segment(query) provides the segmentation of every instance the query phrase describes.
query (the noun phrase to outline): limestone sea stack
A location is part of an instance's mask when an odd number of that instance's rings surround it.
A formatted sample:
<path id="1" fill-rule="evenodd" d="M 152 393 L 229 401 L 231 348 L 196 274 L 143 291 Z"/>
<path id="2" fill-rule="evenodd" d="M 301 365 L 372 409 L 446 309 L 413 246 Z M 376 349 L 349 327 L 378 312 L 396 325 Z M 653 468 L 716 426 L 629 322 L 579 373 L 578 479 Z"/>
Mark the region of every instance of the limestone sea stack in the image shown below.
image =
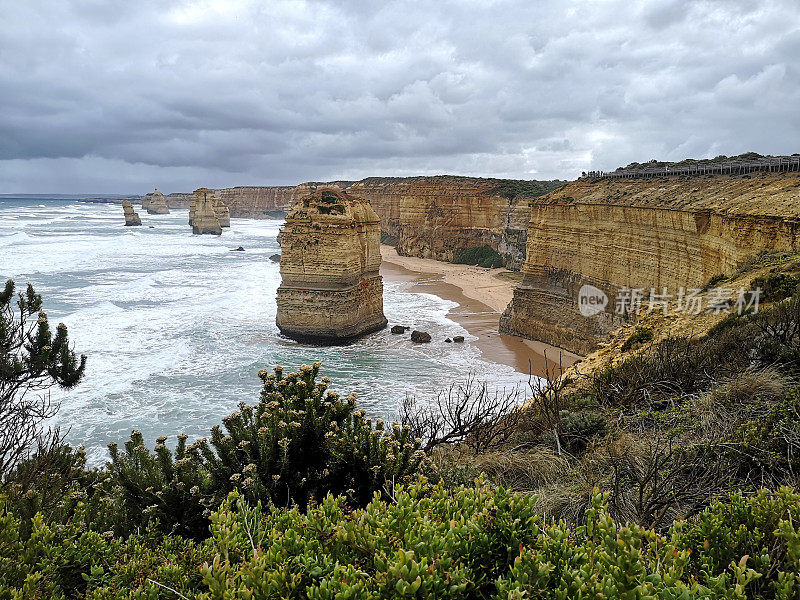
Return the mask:
<path id="1" fill-rule="evenodd" d="M 281 236 L 281 251 L 280 269 L 282 280 L 277 292 L 277 325 L 283 334 L 299 341 L 326 344 L 346 343 L 358 337 L 381 329 L 387 325 L 383 310 L 380 245 L 380 223 L 377 215 L 366 201 L 337 190 L 319 189 L 294 204 L 287 217 Z"/>
<path id="2" fill-rule="evenodd" d="M 141 220 L 138 214 L 134 211 L 133 206 L 129 200 L 123 200 L 122 205 L 124 213 L 125 221 L 125 226 L 141 226 Z"/>
<path id="3" fill-rule="evenodd" d="M 225 205 L 223 201 L 218 198 L 215 193 L 213 200 L 213 204 L 214 210 L 219 222 L 221 227 L 226 228 L 230 228 L 230 212 L 229 208 Z"/>
<path id="4" fill-rule="evenodd" d="M 148 214 L 169 214 L 170 212 L 165 197 L 157 188 L 154 192 L 146 196 L 149 200 L 144 208 L 146 208 Z"/>
<path id="5" fill-rule="evenodd" d="M 214 206 L 214 192 L 207 188 L 200 188 L 194 191 L 194 197 L 193 201 L 195 206 L 194 215 L 191 219 L 192 228 L 194 234 L 206 234 L 221 235 L 222 231 Z"/>

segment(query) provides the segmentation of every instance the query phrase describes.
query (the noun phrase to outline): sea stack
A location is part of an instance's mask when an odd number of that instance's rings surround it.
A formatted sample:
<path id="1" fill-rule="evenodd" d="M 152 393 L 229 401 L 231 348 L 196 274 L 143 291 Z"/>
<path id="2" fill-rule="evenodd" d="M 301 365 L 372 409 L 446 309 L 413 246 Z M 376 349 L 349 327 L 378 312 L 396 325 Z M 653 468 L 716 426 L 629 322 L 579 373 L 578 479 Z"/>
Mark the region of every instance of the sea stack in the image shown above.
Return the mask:
<path id="1" fill-rule="evenodd" d="M 213 202 L 214 210 L 221 227 L 226 228 L 230 228 L 230 211 L 223 201 L 221 200 L 214 193 Z"/>
<path id="2" fill-rule="evenodd" d="M 125 221 L 125 226 L 141 226 L 141 220 L 138 214 L 134 211 L 133 206 L 129 200 L 123 200 L 122 205 L 124 213 Z"/>
<path id="3" fill-rule="evenodd" d="M 365 200 L 331 189 L 321 189 L 301 199 L 290 210 L 280 237 L 281 251 L 280 269 L 282 280 L 277 292 L 277 325 L 283 334 L 299 341 L 323 344 L 347 343 L 358 337 L 381 329 L 387 325 L 383 310 L 380 245 L 380 222 L 378 216 Z"/>
<path id="4" fill-rule="evenodd" d="M 191 218 L 191 223 L 194 234 L 206 234 L 221 235 L 222 232 L 219 220 L 216 215 L 214 204 L 214 192 L 206 188 L 200 188 L 194 191 L 194 195 L 193 202 L 195 206 L 194 214 Z"/>
<path id="5" fill-rule="evenodd" d="M 166 202 L 165 196 L 157 188 L 154 192 L 145 196 L 150 199 L 145 206 L 148 214 L 169 214 L 170 212 Z"/>

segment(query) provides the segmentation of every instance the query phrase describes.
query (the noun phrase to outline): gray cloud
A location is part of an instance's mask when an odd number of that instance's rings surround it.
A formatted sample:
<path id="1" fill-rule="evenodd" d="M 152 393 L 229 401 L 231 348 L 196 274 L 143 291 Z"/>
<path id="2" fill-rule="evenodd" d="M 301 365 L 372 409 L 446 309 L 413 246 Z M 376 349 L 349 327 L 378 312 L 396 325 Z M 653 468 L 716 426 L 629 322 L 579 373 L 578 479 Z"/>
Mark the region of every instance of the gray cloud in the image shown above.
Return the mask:
<path id="1" fill-rule="evenodd" d="M 0 0 L 0 192 L 143 192 L 155 186 L 172 192 L 201 186 L 295 183 L 299 181 L 384 175 L 450 173 L 519 178 L 572 178 L 585 169 L 607 169 L 636 160 L 713 156 L 753 150 L 773 154 L 798 152 L 800 19 L 794 0 L 767 0 L 758 3 L 722 0 L 491 2 L 463 1 L 422 2 L 205 0 L 188 1 Z"/>

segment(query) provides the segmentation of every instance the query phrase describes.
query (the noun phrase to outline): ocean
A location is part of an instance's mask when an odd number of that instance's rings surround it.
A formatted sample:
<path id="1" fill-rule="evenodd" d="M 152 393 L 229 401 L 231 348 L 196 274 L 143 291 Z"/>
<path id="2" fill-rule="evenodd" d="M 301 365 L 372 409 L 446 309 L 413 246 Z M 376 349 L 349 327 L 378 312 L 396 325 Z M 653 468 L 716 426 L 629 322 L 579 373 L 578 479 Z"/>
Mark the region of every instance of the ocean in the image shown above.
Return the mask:
<path id="1" fill-rule="evenodd" d="M 529 377 L 480 354 L 470 333 L 447 316 L 456 303 L 410 289 L 410 283 L 384 278 L 384 309 L 390 325 L 401 324 L 430 332 L 435 339 L 463 334 L 466 344 L 412 344 L 407 336 L 392 336 L 388 328 L 345 347 L 313 347 L 280 337 L 275 322 L 279 266 L 268 258 L 281 251 L 276 238 L 282 221 L 235 219 L 221 237 L 192 235 L 185 209 L 166 215 L 149 215 L 138 209 L 143 227 L 124 227 L 121 205 L 92 203 L 73 198 L 0 198 L 0 277 L 14 279 L 21 291 L 30 282 L 41 295 L 52 326 L 64 322 L 77 352 L 88 355 L 87 373 L 81 384 L 71 391 L 52 390 L 52 398 L 62 406 L 53 423 L 67 430 L 70 444 L 85 447 L 90 465 L 101 465 L 107 458 L 107 443 L 126 441 L 132 429 L 140 429 L 151 446 L 158 435 L 202 437 L 242 402 L 252 404 L 259 400 L 258 370 L 279 365 L 290 371 L 319 360 L 335 391 L 358 394 L 360 406 L 369 414 L 392 421 L 406 394 L 426 399 L 471 374 L 495 388 L 509 390 L 526 384 Z M 245 252 L 230 251 L 241 246 Z"/>

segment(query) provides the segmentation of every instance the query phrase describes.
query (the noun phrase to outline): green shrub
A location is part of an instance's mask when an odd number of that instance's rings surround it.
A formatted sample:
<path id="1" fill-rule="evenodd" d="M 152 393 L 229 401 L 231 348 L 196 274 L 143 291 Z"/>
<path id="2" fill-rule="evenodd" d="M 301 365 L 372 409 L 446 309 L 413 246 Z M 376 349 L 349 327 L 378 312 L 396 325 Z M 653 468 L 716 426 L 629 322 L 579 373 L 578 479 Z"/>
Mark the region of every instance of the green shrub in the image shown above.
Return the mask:
<path id="1" fill-rule="evenodd" d="M 418 440 L 412 439 L 409 428 L 395 425 L 387 428 L 381 419 L 374 424 L 356 406 L 355 393 L 343 399 L 335 392 L 328 391 L 329 379 L 324 377 L 317 381 L 320 364 L 316 363 L 284 376 L 282 367 L 276 367 L 273 375 L 261 370 L 259 376 L 263 382 L 260 402 L 254 406 L 241 404 L 238 411 L 223 419 L 222 426 L 212 428 L 210 439 L 202 439 L 186 446 L 186 436 L 179 436 L 174 454 L 165 446 L 166 438 L 158 438 L 154 454 L 146 448 L 139 432 L 134 432 L 121 453 L 111 444 L 111 471 L 122 497 L 124 521 L 139 526 L 157 518 L 164 532 L 202 538 L 207 534 L 209 509 L 219 505 L 234 489 L 252 503 L 260 502 L 284 506 L 296 504 L 303 508 L 311 501 L 323 499 L 327 494 L 345 495 L 353 505 L 362 506 L 389 484 L 401 483 L 424 468 L 427 463 Z"/>
<path id="2" fill-rule="evenodd" d="M 652 340 L 654 336 L 653 331 L 647 327 L 637 326 L 634 331 L 625 341 L 621 347 L 621 351 L 625 352 L 638 345 L 643 344 Z"/>
<path id="3" fill-rule="evenodd" d="M 455 256 L 452 263 L 459 264 L 464 264 L 475 265 L 487 268 L 498 268 L 503 266 L 503 257 L 488 244 L 483 246 L 464 249 Z"/>
<path id="4" fill-rule="evenodd" d="M 784 300 L 796 292 L 800 283 L 800 278 L 788 272 L 774 272 L 763 276 L 754 278 L 751 282 L 751 289 L 761 288 L 762 293 L 761 300 L 769 302 Z"/>

